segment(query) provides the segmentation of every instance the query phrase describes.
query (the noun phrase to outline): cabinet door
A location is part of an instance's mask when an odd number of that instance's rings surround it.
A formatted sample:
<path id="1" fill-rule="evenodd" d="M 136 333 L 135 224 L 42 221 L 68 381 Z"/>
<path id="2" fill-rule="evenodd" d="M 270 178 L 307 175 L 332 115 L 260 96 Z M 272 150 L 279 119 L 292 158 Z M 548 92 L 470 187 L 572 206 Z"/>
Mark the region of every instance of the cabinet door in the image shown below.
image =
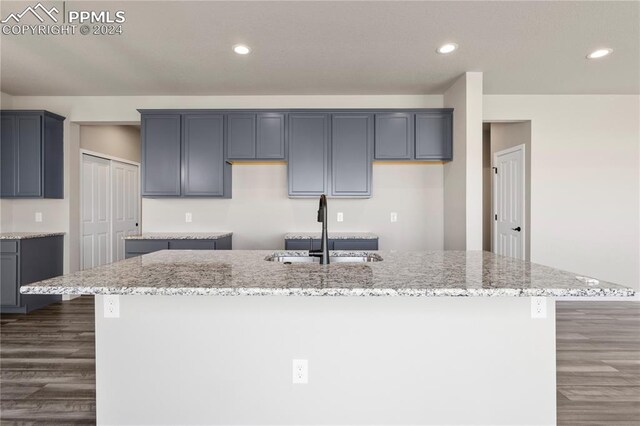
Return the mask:
<path id="1" fill-rule="evenodd" d="M 17 140 L 15 164 L 16 170 L 15 179 L 16 197 L 42 197 L 42 134 L 41 130 L 42 126 L 42 117 L 38 115 L 16 115 Z"/>
<path id="2" fill-rule="evenodd" d="M 46 198 L 56 198 L 60 199 L 64 198 L 64 158 L 63 135 L 63 120 L 46 115 L 44 117 L 44 138 L 43 142 L 44 164 L 44 181 L 43 196 Z"/>
<path id="3" fill-rule="evenodd" d="M 416 114 L 415 123 L 416 130 L 415 145 L 415 158 L 429 160 L 452 160 L 452 115 L 449 113 L 424 113 L 420 114 Z"/>
<path id="4" fill-rule="evenodd" d="M 180 196 L 181 184 L 181 123 L 179 114 L 143 115 L 141 132 L 142 142 L 142 196 Z"/>
<path id="5" fill-rule="evenodd" d="M 224 196 L 224 169 L 225 165 L 224 148 L 224 117 L 220 114 L 184 114 L 183 119 L 183 187 L 182 194 L 186 196 Z"/>
<path id="6" fill-rule="evenodd" d="M 346 250 L 350 251 L 371 250 L 378 250 L 378 239 L 338 239 L 334 241 L 334 250 Z"/>
<path id="7" fill-rule="evenodd" d="M 256 159 L 256 114 L 240 114 L 234 113 L 227 115 L 227 155 L 229 159 Z"/>
<path id="8" fill-rule="evenodd" d="M 327 177 L 328 169 L 327 165 L 329 134 L 329 116 L 325 114 L 290 114 L 289 119 L 289 141 L 288 172 L 289 196 L 313 196 L 327 193 Z"/>
<path id="9" fill-rule="evenodd" d="M 285 119 L 286 117 L 284 113 L 260 113 L 257 117 L 257 146 L 256 159 L 285 159 Z"/>
<path id="10" fill-rule="evenodd" d="M 11 197 L 15 196 L 15 152 L 17 135 L 15 126 L 16 120 L 16 116 L 10 116 L 2 115 L 0 125 L 0 183 L 1 187 L 0 192 L 0 196 L 5 197 Z"/>
<path id="11" fill-rule="evenodd" d="M 371 191 L 373 128 L 373 116 L 368 114 L 333 114 L 331 125 L 331 196 L 371 196 Z"/>
<path id="12" fill-rule="evenodd" d="M 412 159 L 413 155 L 412 149 L 414 137 L 413 128 L 413 113 L 384 113 L 375 115 L 375 160 L 393 160 Z"/>
<path id="13" fill-rule="evenodd" d="M 294 251 L 303 250 L 310 250 L 311 248 L 311 240 L 309 239 L 286 239 L 285 242 L 285 250 L 290 250 Z"/>
<path id="14" fill-rule="evenodd" d="M 0 305 L 5 306 L 18 306 L 18 258 L 16 254 L 0 254 Z"/>

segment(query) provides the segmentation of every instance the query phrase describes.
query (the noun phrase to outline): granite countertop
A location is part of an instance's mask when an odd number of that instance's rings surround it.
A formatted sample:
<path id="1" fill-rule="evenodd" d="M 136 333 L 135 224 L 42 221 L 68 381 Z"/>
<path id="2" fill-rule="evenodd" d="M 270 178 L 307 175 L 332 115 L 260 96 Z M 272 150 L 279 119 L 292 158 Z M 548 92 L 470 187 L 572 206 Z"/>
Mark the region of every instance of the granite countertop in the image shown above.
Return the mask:
<path id="1" fill-rule="evenodd" d="M 264 260 L 273 254 L 306 256 L 308 252 L 296 252 L 256 250 L 196 251 L 164 250 L 103 266 L 23 286 L 20 291 L 25 294 L 109 294 L 132 295 L 202 295 L 225 296 L 251 295 L 262 296 L 274 295 L 295 296 L 588 296 L 634 296 L 634 290 L 616 284 L 578 279 L 575 274 L 482 251 L 368 252 L 332 252 L 336 256 L 373 254 L 382 257 L 383 261 L 362 263 L 334 263 L 327 265 L 308 263 L 288 264 Z"/>
<path id="2" fill-rule="evenodd" d="M 378 235 L 368 232 L 328 232 L 328 239 L 379 239 Z M 321 232 L 292 232 L 285 234 L 285 239 L 321 239 Z"/>
<path id="3" fill-rule="evenodd" d="M 0 233 L 0 240 L 18 240 L 27 239 L 48 237 L 55 236 L 60 236 L 66 234 L 63 232 L 47 232 L 41 231 L 43 232 L 4 232 Z"/>
<path id="4" fill-rule="evenodd" d="M 172 232 L 164 233 L 152 232 L 150 233 L 145 233 L 134 235 L 130 235 L 122 238 L 126 240 L 145 240 L 149 239 L 172 240 L 214 240 L 234 235 L 232 232 L 192 232 L 188 233 L 184 232 Z"/>

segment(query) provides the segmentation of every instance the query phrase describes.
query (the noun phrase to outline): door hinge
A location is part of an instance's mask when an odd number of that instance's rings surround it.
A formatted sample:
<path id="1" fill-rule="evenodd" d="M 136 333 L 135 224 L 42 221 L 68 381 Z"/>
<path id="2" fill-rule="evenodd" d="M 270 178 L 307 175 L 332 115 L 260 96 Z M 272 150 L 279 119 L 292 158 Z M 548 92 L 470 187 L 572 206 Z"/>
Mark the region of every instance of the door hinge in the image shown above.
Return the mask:
<path id="1" fill-rule="evenodd" d="M 498 174 L 498 170 L 497 167 L 492 167 L 492 168 L 494 172 L 494 174 Z"/>

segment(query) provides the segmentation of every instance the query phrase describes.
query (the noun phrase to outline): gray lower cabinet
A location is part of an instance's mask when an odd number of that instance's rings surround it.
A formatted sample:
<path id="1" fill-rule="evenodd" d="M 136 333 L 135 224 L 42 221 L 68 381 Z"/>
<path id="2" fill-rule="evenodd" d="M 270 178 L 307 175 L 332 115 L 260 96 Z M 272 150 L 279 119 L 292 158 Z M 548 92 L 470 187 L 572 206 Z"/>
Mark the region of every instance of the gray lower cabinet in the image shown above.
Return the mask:
<path id="1" fill-rule="evenodd" d="M 329 250 L 345 250 L 349 251 L 372 250 L 378 250 L 378 239 L 352 239 L 328 239 Z M 321 239 L 285 239 L 285 250 L 297 251 L 300 250 L 319 250 L 321 247 Z"/>
<path id="2" fill-rule="evenodd" d="M 63 198 L 63 172 L 64 168 L 63 149 L 63 122 L 65 118 L 47 111 L 38 111 L 2 110 L 0 114 L 1 123 L 0 142 L 0 177 L 2 181 L 0 187 L 0 198 Z"/>
<path id="3" fill-rule="evenodd" d="M 227 159 L 232 160 L 282 160 L 286 158 L 285 144 L 286 138 L 286 114 L 282 112 L 261 112 L 257 113 L 230 113 L 226 115 L 226 121 L 227 131 L 226 135 Z"/>
<path id="4" fill-rule="evenodd" d="M 371 196 L 371 190 L 374 131 L 372 114 L 347 114 L 333 114 L 331 122 L 331 171 L 330 175 L 331 187 L 330 195 L 336 197 L 344 196 L 357 197 Z"/>
<path id="5" fill-rule="evenodd" d="M 447 161 L 452 160 L 453 155 L 452 148 L 452 115 L 448 113 L 433 112 L 435 113 L 424 113 L 416 114 L 415 119 L 415 158 L 418 160 L 436 160 Z"/>
<path id="6" fill-rule="evenodd" d="M 163 250 L 232 250 L 232 236 L 223 237 L 223 238 L 213 239 L 169 239 L 163 240 L 157 239 L 137 240 L 125 240 L 125 259 Z"/>
<path id="7" fill-rule="evenodd" d="M 231 166 L 225 160 L 224 133 L 224 115 L 204 112 L 192 113 L 146 113 L 142 111 L 141 133 L 142 143 L 142 196 L 149 197 L 216 197 L 229 198 L 231 194 Z"/>
<path id="8" fill-rule="evenodd" d="M 409 160 L 413 158 L 414 126 L 414 114 L 401 112 L 383 113 L 375 115 L 375 159 L 380 160 Z"/>
<path id="9" fill-rule="evenodd" d="M 0 242 L 0 313 L 26 313 L 60 300 L 62 296 L 56 295 L 22 295 L 19 291 L 20 286 L 61 275 L 63 271 L 63 236 L 51 236 L 47 237 L 17 240 L 4 240 Z"/>
<path id="10" fill-rule="evenodd" d="M 328 154 L 330 135 L 329 130 L 330 118 L 329 114 L 317 114 L 302 113 L 289 115 L 289 135 L 288 174 L 289 196 L 317 196 L 328 193 Z"/>

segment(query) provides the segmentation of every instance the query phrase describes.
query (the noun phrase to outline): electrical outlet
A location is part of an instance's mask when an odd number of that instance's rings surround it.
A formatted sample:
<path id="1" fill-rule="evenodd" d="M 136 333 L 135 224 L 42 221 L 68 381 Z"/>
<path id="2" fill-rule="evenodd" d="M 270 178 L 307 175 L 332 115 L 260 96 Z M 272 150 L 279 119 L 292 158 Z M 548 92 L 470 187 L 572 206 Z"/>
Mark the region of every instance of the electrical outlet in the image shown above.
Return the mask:
<path id="1" fill-rule="evenodd" d="M 185 222 L 187 223 L 191 223 L 192 221 L 192 213 L 188 212 L 186 213 L 185 214 Z"/>
<path id="2" fill-rule="evenodd" d="M 35 215 L 35 222 L 42 222 L 43 220 L 43 216 L 42 212 L 36 212 Z"/>
<path id="3" fill-rule="evenodd" d="M 304 359 L 292 359 L 292 366 L 293 370 L 292 375 L 292 384 L 308 384 L 308 360 Z"/>
<path id="4" fill-rule="evenodd" d="M 103 295 L 104 303 L 104 318 L 119 318 L 120 314 L 119 313 L 119 295 Z"/>
<path id="5" fill-rule="evenodd" d="M 397 222 L 398 218 L 398 216 L 397 212 L 391 212 L 390 215 L 390 221 L 393 223 Z"/>
<path id="6" fill-rule="evenodd" d="M 547 297 L 531 297 L 531 318 L 547 318 Z"/>
<path id="7" fill-rule="evenodd" d="M 343 212 L 338 212 L 337 215 L 337 222 L 343 222 L 344 218 Z"/>

